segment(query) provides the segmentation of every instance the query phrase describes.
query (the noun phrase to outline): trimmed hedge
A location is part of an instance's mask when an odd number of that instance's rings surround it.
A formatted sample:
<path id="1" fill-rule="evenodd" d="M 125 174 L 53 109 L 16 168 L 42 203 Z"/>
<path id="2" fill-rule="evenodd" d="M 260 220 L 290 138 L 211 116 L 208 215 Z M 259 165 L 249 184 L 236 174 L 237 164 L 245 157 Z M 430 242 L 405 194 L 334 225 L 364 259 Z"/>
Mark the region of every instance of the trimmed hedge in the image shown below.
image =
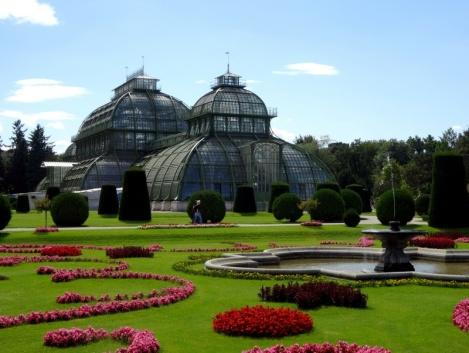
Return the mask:
<path id="1" fill-rule="evenodd" d="M 469 225 L 469 206 L 468 195 L 466 187 L 465 172 L 462 155 L 453 154 L 435 154 L 433 159 L 432 188 L 430 205 L 429 210 L 429 225 L 435 227 L 463 227 Z"/>
<path id="2" fill-rule="evenodd" d="M 336 183 L 319 183 L 316 188 L 317 190 L 328 189 L 336 191 L 338 193 L 340 193 L 341 189 L 339 185 Z"/>
<path id="3" fill-rule="evenodd" d="M 11 214 L 12 216 L 11 210 L 10 201 L 8 197 L 4 195 L 0 195 L 0 230 L 5 228 L 8 224 L 11 219 Z"/>
<path id="4" fill-rule="evenodd" d="M 395 190 L 396 208 L 396 214 L 394 217 L 394 206 L 393 191 L 389 190 L 383 193 L 378 200 L 376 207 L 376 214 L 381 223 L 385 225 L 388 225 L 390 221 L 396 220 L 400 222 L 401 225 L 405 225 L 412 220 L 415 214 L 415 203 L 411 194 L 407 191 L 398 189 L 399 190 Z"/>
<path id="5" fill-rule="evenodd" d="M 119 204 L 117 195 L 116 186 L 114 185 L 102 185 L 100 194 L 98 210 L 98 214 L 103 215 L 117 215 L 119 211 Z"/>
<path id="6" fill-rule="evenodd" d="M 303 212 L 299 207 L 301 201 L 297 195 L 293 193 L 284 193 L 276 198 L 273 204 L 272 209 L 274 217 L 278 220 L 287 219 L 291 222 L 295 222 L 297 220 L 302 216 Z"/>
<path id="7" fill-rule="evenodd" d="M 27 213 L 30 211 L 29 198 L 27 194 L 21 194 L 17 196 L 16 212 L 19 213 Z"/>
<path id="8" fill-rule="evenodd" d="M 131 168 L 124 173 L 122 194 L 119 211 L 119 220 L 130 221 L 147 221 L 151 220 L 151 212 L 149 196 L 146 179 L 145 170 L 138 168 Z"/>
<path id="9" fill-rule="evenodd" d="M 415 201 L 415 209 L 417 214 L 420 215 L 428 215 L 430 202 L 430 195 L 428 194 L 423 194 L 419 196 L 418 196 Z"/>
<path id="10" fill-rule="evenodd" d="M 344 214 L 344 222 L 346 226 L 351 227 L 356 227 L 360 222 L 360 217 L 358 213 L 357 213 L 355 209 L 351 208 L 352 209 L 348 209 Z"/>
<path id="11" fill-rule="evenodd" d="M 60 188 L 55 186 L 50 186 L 52 187 L 48 187 L 46 191 L 46 199 L 47 197 L 50 201 L 51 200 L 56 196 L 60 194 Z"/>
<path id="12" fill-rule="evenodd" d="M 286 193 L 290 192 L 289 184 L 282 182 L 276 182 L 271 184 L 271 195 L 269 201 L 268 208 L 268 212 L 272 212 L 273 203 L 277 197 L 284 193 Z"/>
<path id="13" fill-rule="evenodd" d="M 50 212 L 53 220 L 57 226 L 66 227 L 81 226 L 87 219 L 89 215 L 89 210 L 87 201 L 84 196 L 76 193 L 68 192 L 61 193 L 53 198 L 50 208 Z"/>
<path id="14" fill-rule="evenodd" d="M 368 189 L 363 186 L 364 185 L 358 184 L 351 184 L 346 186 L 346 190 L 347 189 L 357 192 L 360 196 L 362 200 L 362 212 L 370 212 L 372 211 L 371 204 L 371 195 Z"/>
<path id="15" fill-rule="evenodd" d="M 340 194 L 333 190 L 325 188 L 319 190 L 313 195 L 313 199 L 318 200 L 318 206 L 314 209 L 310 210 L 310 215 L 312 219 L 328 222 L 337 221 L 342 221 L 345 209 L 345 203 L 343 199 Z"/>
<path id="16" fill-rule="evenodd" d="M 257 209 L 255 197 L 255 193 L 253 187 L 248 185 L 242 185 L 237 188 L 233 208 L 233 212 L 244 213 L 256 213 Z"/>
<path id="17" fill-rule="evenodd" d="M 193 215 L 193 207 L 196 201 L 200 199 L 200 210 L 202 217 L 203 223 L 211 222 L 212 223 L 218 223 L 222 221 L 225 216 L 226 212 L 226 208 L 225 203 L 220 193 L 210 190 L 202 190 L 192 194 L 189 200 L 188 205 L 186 210 L 188 215 L 192 221 Z"/>
<path id="18" fill-rule="evenodd" d="M 358 214 L 361 214 L 362 210 L 362 200 L 359 194 L 356 192 L 352 190 L 348 189 L 343 189 L 339 192 L 344 200 L 345 204 L 345 208 L 346 210 L 350 209 L 354 209 Z"/>

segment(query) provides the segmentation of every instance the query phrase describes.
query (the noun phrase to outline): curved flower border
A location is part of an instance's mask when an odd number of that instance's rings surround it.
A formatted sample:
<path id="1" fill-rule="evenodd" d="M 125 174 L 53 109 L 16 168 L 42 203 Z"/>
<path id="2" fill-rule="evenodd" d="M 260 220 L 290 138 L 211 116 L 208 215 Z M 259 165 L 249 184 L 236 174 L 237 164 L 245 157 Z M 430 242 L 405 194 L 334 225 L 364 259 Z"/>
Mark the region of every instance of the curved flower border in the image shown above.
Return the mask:
<path id="1" fill-rule="evenodd" d="M 245 353 L 391 353 L 390 350 L 380 347 L 371 347 L 366 345 L 362 346 L 352 343 L 342 342 L 342 341 L 335 344 L 326 343 L 316 344 L 306 344 L 302 345 L 296 344 L 290 346 L 277 345 L 264 349 L 257 347 L 242 352 Z"/>
<path id="2" fill-rule="evenodd" d="M 75 328 L 67 329 L 59 329 L 47 332 L 44 337 L 44 345 L 61 348 L 87 344 L 104 339 L 111 338 L 128 344 L 128 348 L 119 348 L 114 353 L 157 353 L 161 345 L 151 332 L 146 330 L 137 330 L 130 327 L 122 327 L 113 331 L 110 333 L 103 329 L 96 329 L 90 326 L 86 329 Z"/>
<path id="3" fill-rule="evenodd" d="M 455 325 L 459 327 L 462 331 L 469 332 L 469 298 L 465 298 L 465 299 L 458 303 L 455 308 L 452 315 L 452 320 Z"/>

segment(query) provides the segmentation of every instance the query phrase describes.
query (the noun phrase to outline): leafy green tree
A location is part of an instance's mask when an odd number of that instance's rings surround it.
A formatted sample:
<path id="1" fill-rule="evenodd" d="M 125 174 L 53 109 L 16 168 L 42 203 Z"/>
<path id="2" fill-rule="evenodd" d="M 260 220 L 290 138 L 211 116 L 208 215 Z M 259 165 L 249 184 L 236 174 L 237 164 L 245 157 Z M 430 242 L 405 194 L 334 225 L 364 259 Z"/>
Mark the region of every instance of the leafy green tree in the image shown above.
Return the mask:
<path id="1" fill-rule="evenodd" d="M 46 170 L 40 167 L 43 162 L 54 157 L 53 146 L 49 141 L 49 137 L 45 135 L 44 129 L 39 123 L 29 136 L 29 156 L 27 168 L 27 181 L 29 190 L 34 190 L 37 185 L 46 175 Z"/>
<path id="2" fill-rule="evenodd" d="M 26 130 L 20 120 L 16 120 L 13 124 L 13 135 L 11 139 L 11 146 L 12 154 L 8 165 L 8 169 L 6 173 L 6 179 L 13 193 L 18 193 L 27 192 L 28 188 L 26 175 L 28 159 L 28 144 L 25 138 Z"/>

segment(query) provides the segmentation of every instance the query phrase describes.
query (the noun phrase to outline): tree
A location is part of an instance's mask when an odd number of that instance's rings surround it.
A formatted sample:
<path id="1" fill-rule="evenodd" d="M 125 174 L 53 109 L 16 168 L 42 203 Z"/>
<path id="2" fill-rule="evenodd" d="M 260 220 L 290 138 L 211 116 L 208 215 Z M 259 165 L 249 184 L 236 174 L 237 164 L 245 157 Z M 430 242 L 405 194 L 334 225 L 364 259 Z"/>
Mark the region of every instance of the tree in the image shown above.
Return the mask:
<path id="1" fill-rule="evenodd" d="M 12 152 L 6 177 L 8 183 L 13 193 L 20 193 L 28 191 L 27 180 L 26 175 L 28 159 L 28 145 L 25 136 L 26 130 L 20 120 L 16 120 L 13 124 L 13 135 L 11 139 L 11 146 Z"/>
<path id="2" fill-rule="evenodd" d="M 54 158 L 53 145 L 48 141 L 49 137 L 45 135 L 44 129 L 39 123 L 29 136 L 29 156 L 27 168 L 27 181 L 29 190 L 34 190 L 37 185 L 46 175 L 46 170 L 40 167 L 45 160 Z"/>
<path id="3" fill-rule="evenodd" d="M 3 153 L 2 146 L 3 148 L 3 142 L 1 138 L 0 139 L 0 192 L 6 192 L 6 183 L 5 176 L 6 178 L 5 171 L 5 166 L 4 162 Z"/>

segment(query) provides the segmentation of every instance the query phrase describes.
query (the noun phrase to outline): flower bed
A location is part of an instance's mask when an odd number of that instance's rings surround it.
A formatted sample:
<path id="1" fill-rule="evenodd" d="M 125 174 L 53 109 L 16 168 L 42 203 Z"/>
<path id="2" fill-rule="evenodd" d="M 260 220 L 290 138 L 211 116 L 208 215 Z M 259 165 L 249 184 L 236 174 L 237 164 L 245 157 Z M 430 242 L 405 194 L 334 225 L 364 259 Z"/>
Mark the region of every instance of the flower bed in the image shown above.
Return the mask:
<path id="1" fill-rule="evenodd" d="M 455 242 L 458 243 L 458 242 L 463 243 L 469 243 L 469 237 L 465 236 L 466 237 L 460 237 L 455 239 Z"/>
<path id="2" fill-rule="evenodd" d="M 192 224 L 144 224 L 138 227 L 138 229 L 146 230 L 153 229 L 160 229 L 187 228 L 226 228 L 237 227 L 237 225 L 236 224 L 228 223 L 208 223 L 196 224 L 190 223 Z"/>
<path id="3" fill-rule="evenodd" d="M 76 247 L 70 246 L 49 246 L 41 249 L 41 255 L 44 256 L 62 256 L 60 257 L 69 256 L 78 256 L 82 255 L 82 253 L 80 249 Z"/>
<path id="4" fill-rule="evenodd" d="M 310 309 L 325 305 L 331 305 L 348 307 L 363 308 L 367 307 L 367 296 L 361 293 L 359 289 L 356 289 L 350 286 L 342 285 L 331 282 L 311 282 L 302 284 L 294 283 L 290 283 L 287 285 L 275 285 L 272 287 L 262 287 L 258 295 L 263 301 L 284 302 L 289 302 L 296 303 L 300 309 Z"/>
<path id="5" fill-rule="evenodd" d="M 220 248 L 174 248 L 169 251 L 173 252 L 236 252 L 251 251 L 256 249 L 258 248 L 254 245 L 247 244 L 241 243 L 230 243 L 234 246 L 230 247 Z"/>
<path id="6" fill-rule="evenodd" d="M 259 337 L 280 337 L 298 334 L 311 331 L 313 324 L 312 320 L 308 315 L 297 310 L 286 308 L 276 308 L 266 307 L 258 305 L 253 307 L 246 306 L 240 309 L 235 309 L 217 314 L 213 322 L 213 328 L 215 331 L 229 335 Z"/>
<path id="7" fill-rule="evenodd" d="M 409 242 L 410 245 L 419 247 L 434 248 L 440 249 L 455 248 L 455 240 L 446 237 L 426 236 L 418 236 L 412 238 Z"/>
<path id="8" fill-rule="evenodd" d="M 324 224 L 320 221 L 306 221 L 301 223 L 302 226 L 313 227 L 318 227 L 323 225 Z"/>
<path id="9" fill-rule="evenodd" d="M 345 246 L 366 247 L 370 247 L 374 246 L 375 240 L 372 238 L 365 236 L 361 236 L 357 242 L 358 243 L 354 243 L 342 241 L 328 240 L 324 240 L 320 242 L 320 245 L 335 246 Z"/>
<path id="10" fill-rule="evenodd" d="M 0 244 L 0 253 L 41 253 L 43 248 L 49 247 L 52 245 L 38 244 Z M 55 247 L 63 246 L 74 247 L 79 249 L 94 250 L 106 250 L 110 248 L 106 246 L 86 245 L 80 245 L 74 244 L 70 245 L 58 244 L 54 244 Z M 156 252 L 161 250 L 164 248 L 159 244 L 152 244 L 147 247 L 151 252 Z"/>
<path id="11" fill-rule="evenodd" d="M 60 230 L 56 227 L 37 227 L 35 230 L 36 233 L 46 233 L 53 232 L 57 232 Z"/>
<path id="12" fill-rule="evenodd" d="M 130 327 L 123 327 L 115 330 L 110 333 L 103 329 L 95 329 L 91 327 L 85 329 L 74 328 L 70 329 L 60 329 L 47 332 L 44 338 L 44 345 L 55 347 L 68 347 L 86 344 L 111 337 L 114 340 L 123 342 L 128 344 L 128 348 L 120 348 L 115 351 L 115 353 L 156 353 L 160 347 L 159 343 L 151 332 L 146 330 L 137 330 Z"/>
<path id="13" fill-rule="evenodd" d="M 289 346 L 278 345 L 268 348 L 263 349 L 258 347 L 255 347 L 242 353 L 391 353 L 391 351 L 381 347 L 360 346 L 354 343 L 340 342 L 336 344 L 325 343 L 319 344 L 306 344 L 302 345 L 296 344 Z"/>
<path id="14" fill-rule="evenodd" d="M 113 248 L 108 248 L 106 251 L 106 255 L 113 259 L 120 258 L 125 258 L 148 257 L 153 257 L 153 252 L 148 248 L 141 247 L 135 246 L 127 246 L 123 247 Z"/>
<path id="15" fill-rule="evenodd" d="M 453 312 L 452 316 L 452 320 L 454 324 L 464 331 L 469 332 L 469 298 L 466 298 L 457 304 Z"/>

